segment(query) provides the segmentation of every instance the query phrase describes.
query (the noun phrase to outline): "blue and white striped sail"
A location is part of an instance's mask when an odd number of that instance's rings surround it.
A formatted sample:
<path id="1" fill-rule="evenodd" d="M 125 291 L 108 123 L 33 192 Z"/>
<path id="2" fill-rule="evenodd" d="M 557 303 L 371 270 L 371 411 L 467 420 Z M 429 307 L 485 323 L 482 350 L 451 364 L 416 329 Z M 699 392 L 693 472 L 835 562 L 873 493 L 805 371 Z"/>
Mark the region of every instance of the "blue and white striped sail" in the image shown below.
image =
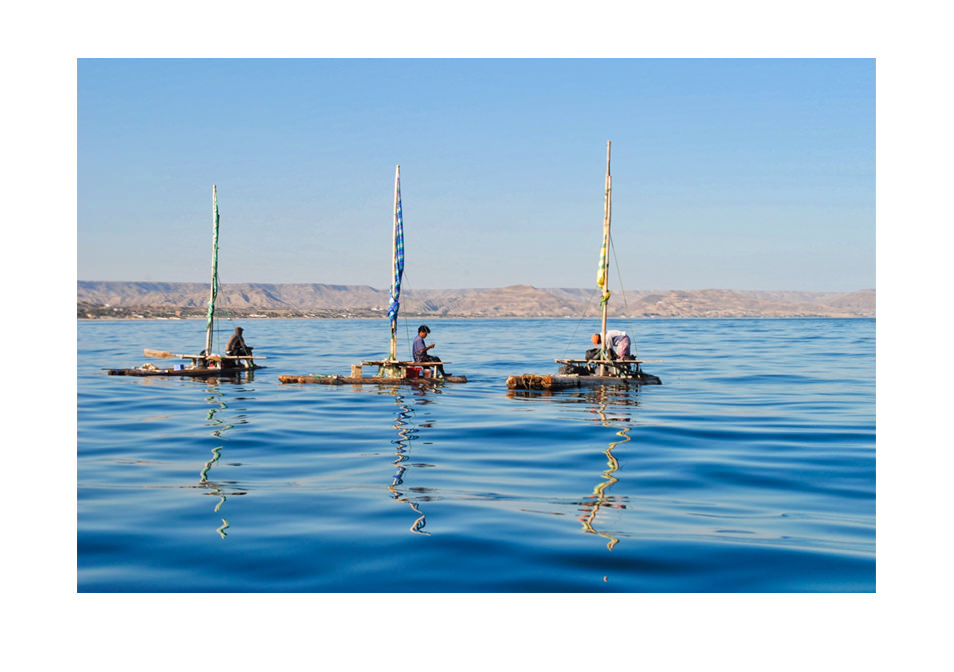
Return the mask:
<path id="1" fill-rule="evenodd" d="M 390 300 L 388 313 L 392 337 L 396 332 L 397 319 L 400 307 L 400 293 L 404 267 L 404 245 L 403 222 L 400 189 L 400 167 L 397 165 L 395 177 L 394 226 L 393 249 L 393 276 L 390 293 Z"/>

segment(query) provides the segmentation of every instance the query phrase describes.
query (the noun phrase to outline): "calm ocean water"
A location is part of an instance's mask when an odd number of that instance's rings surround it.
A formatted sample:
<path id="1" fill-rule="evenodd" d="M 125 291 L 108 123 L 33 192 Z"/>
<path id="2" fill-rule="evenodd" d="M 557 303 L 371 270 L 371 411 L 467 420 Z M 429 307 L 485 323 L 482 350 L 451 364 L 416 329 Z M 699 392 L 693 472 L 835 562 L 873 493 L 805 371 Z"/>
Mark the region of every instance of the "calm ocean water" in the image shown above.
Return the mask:
<path id="1" fill-rule="evenodd" d="M 555 372 L 554 358 L 583 355 L 594 321 L 564 320 L 430 320 L 435 353 L 471 382 L 429 390 L 404 387 L 281 385 L 281 373 L 347 373 L 352 363 L 385 355 L 389 330 L 385 320 L 252 320 L 220 323 L 219 349 L 238 323 L 267 367 L 238 383 L 176 379 L 109 377 L 103 369 L 143 364 L 143 347 L 187 353 L 203 347 L 203 321 L 78 322 L 77 587 L 80 592 L 146 591 L 391 592 L 873 592 L 875 585 L 875 320 L 859 319 L 618 320 L 610 325 L 631 331 L 642 359 L 665 361 L 643 366 L 663 379 L 663 386 L 515 394 L 503 385 L 508 374 Z M 406 353 L 418 321 L 402 322 L 399 343 Z"/>

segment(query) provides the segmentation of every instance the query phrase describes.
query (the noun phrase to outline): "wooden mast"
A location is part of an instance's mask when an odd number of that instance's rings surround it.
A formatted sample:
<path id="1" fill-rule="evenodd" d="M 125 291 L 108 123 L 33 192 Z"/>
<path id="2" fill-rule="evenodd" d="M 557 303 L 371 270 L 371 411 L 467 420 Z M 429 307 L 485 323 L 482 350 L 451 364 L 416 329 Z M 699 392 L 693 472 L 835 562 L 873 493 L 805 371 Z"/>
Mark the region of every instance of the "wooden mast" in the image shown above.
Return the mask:
<path id="1" fill-rule="evenodd" d="M 396 165 L 394 196 L 393 219 L 393 237 L 392 252 L 393 256 L 392 265 L 393 276 L 392 283 L 392 298 L 393 296 L 398 270 L 397 246 L 398 240 L 399 210 L 400 166 Z M 390 349 L 389 360 L 394 361 L 397 359 L 396 354 L 396 313 L 394 319 L 391 320 L 390 337 Z"/>
<path id="2" fill-rule="evenodd" d="M 602 260 L 605 270 L 601 270 L 603 282 L 603 296 L 601 302 L 601 349 L 604 361 L 608 359 L 610 347 L 606 340 L 609 291 L 609 264 L 610 242 L 611 210 L 611 187 L 610 158 L 611 142 L 607 140 L 606 171 L 604 207 L 604 226 L 603 253 L 606 257 Z M 605 375 L 605 365 L 600 365 L 599 375 Z"/>
<path id="3" fill-rule="evenodd" d="M 205 355 L 209 356 L 212 352 L 214 309 L 215 301 L 217 293 L 217 252 L 219 220 L 216 185 L 213 185 L 213 238 L 212 261 L 212 272 L 206 334 Z"/>

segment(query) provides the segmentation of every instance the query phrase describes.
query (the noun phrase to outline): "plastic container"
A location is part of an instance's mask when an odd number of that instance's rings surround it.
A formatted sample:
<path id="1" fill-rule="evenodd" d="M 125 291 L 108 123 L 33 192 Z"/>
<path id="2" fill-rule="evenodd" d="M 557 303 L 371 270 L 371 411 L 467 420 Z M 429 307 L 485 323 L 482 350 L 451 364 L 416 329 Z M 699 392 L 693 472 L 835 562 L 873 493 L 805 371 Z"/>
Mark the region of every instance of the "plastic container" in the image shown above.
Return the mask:
<path id="1" fill-rule="evenodd" d="M 422 367 L 411 366 L 413 367 L 405 367 L 405 377 L 413 379 L 424 377 L 422 375 Z"/>

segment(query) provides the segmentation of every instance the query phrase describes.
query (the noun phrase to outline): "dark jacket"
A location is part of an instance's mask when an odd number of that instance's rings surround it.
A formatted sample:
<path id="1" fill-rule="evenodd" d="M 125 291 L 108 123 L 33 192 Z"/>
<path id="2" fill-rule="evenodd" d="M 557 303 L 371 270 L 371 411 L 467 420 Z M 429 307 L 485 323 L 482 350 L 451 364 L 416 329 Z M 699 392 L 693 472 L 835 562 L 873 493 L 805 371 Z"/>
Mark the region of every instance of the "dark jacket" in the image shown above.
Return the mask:
<path id="1" fill-rule="evenodd" d="M 251 355 L 251 348 L 248 347 L 245 342 L 240 328 L 236 328 L 236 330 L 230 338 L 226 346 L 226 350 L 225 354 L 234 356 L 241 355 Z"/>

